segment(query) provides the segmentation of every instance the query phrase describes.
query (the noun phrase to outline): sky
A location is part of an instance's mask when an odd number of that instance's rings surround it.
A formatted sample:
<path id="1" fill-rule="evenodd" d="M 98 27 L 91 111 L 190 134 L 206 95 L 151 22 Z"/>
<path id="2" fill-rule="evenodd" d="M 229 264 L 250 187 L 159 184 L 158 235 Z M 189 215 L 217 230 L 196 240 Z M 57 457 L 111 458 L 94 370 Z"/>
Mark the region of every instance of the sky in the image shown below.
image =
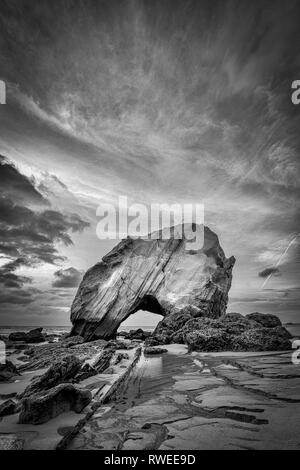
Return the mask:
<path id="1" fill-rule="evenodd" d="M 118 196 L 127 196 L 131 203 L 204 203 L 206 224 L 217 233 L 226 255 L 236 257 L 228 310 L 244 313 L 259 312 L 278 314 L 283 321 L 300 322 L 299 265 L 300 257 L 299 196 L 300 108 L 291 103 L 291 83 L 300 78 L 300 1 L 191 0 L 96 0 L 0 0 L 0 78 L 7 84 L 7 103 L 0 108 L 0 325 L 65 325 L 69 323 L 70 307 L 83 273 L 102 258 L 117 242 L 99 240 L 96 235 L 97 207 L 104 203 L 116 203 Z"/>

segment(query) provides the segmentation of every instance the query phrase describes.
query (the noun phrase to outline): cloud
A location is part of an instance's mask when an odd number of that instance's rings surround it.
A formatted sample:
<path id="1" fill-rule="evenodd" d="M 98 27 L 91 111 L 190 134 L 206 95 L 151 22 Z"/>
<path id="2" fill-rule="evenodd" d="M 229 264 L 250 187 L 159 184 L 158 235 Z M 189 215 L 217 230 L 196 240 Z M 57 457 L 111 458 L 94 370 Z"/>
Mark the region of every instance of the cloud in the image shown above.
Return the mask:
<path id="1" fill-rule="evenodd" d="M 280 269 L 276 267 L 270 267 L 265 269 L 262 271 L 258 273 L 259 277 L 266 278 L 272 274 L 276 276 L 278 276 L 282 273 L 280 273 Z"/>
<path id="2" fill-rule="evenodd" d="M 38 292 L 34 290 L 32 291 L 29 289 L 25 290 L 25 289 L 20 290 L 18 289 L 10 289 L 10 290 L 2 292 L 0 292 L 0 304 L 11 305 L 27 305 L 32 303 L 34 299 L 33 294 L 35 294 Z"/>
<path id="3" fill-rule="evenodd" d="M 73 288 L 78 286 L 82 278 L 83 273 L 75 268 L 71 267 L 63 270 L 59 270 L 54 273 L 55 280 L 53 281 L 52 286 L 58 288 Z"/>
<path id="4" fill-rule="evenodd" d="M 0 191 L 1 195 L 5 194 L 5 197 L 12 199 L 15 203 L 20 202 L 23 204 L 29 204 L 48 205 L 48 203 L 41 194 L 35 187 L 35 183 L 34 178 L 30 179 L 20 173 L 16 167 L 7 159 L 4 156 L 0 155 Z"/>
<path id="5" fill-rule="evenodd" d="M 77 214 L 60 212 L 49 208 L 50 204 L 35 186 L 35 180 L 26 177 L 13 165 L 5 158 L 1 156 L 0 161 L 0 255 L 7 260 L 0 268 L 0 303 L 11 304 L 30 304 L 33 300 L 33 296 L 39 291 L 26 285 L 31 283 L 31 277 L 22 275 L 18 271 L 29 267 L 33 267 L 43 263 L 55 264 L 66 259 L 58 251 L 57 244 L 61 243 L 66 246 L 70 246 L 73 242 L 70 233 L 81 232 L 90 225 Z"/>
<path id="6" fill-rule="evenodd" d="M 10 256 L 12 255 L 18 258 L 31 263 L 41 261 L 53 263 L 61 259 L 55 244 L 61 242 L 66 245 L 72 245 L 72 240 L 69 232 L 80 232 L 90 225 L 75 214 L 65 214 L 51 210 L 35 211 L 27 207 L 15 204 L 4 196 L 1 197 L 1 188 L 0 190 L 0 251 L 4 254 Z"/>

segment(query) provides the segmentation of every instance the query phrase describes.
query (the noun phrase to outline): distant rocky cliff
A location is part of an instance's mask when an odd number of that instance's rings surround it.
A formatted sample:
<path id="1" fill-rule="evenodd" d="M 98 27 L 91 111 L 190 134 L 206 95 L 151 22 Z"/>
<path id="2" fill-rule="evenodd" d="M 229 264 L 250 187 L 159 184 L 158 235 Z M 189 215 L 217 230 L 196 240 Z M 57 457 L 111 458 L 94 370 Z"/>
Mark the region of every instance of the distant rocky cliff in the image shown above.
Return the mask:
<path id="1" fill-rule="evenodd" d="M 78 290 L 71 309 L 72 335 L 82 335 L 87 341 L 100 338 L 107 339 L 114 337 L 120 324 L 132 314 L 140 310 L 144 310 L 163 315 L 166 321 L 172 322 L 172 318 L 180 319 L 184 322 L 187 314 L 193 317 L 207 317 L 216 319 L 225 313 L 232 279 L 232 271 L 235 261 L 234 257 L 227 259 L 219 243 L 217 235 L 204 226 L 204 243 L 202 248 L 195 251 L 189 251 L 186 244 L 187 232 L 193 228 L 184 226 L 184 238 L 176 239 L 173 228 L 169 239 L 163 239 L 163 231 L 158 240 L 148 240 L 128 238 L 122 241 L 106 256 L 86 273 Z"/>

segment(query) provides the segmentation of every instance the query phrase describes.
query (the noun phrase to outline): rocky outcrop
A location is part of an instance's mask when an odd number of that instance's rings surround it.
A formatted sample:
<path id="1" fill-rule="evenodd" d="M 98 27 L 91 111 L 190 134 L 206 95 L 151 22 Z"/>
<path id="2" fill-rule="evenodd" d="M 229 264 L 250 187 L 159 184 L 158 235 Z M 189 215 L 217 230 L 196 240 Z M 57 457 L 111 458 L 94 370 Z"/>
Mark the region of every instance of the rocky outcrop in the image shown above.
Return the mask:
<path id="1" fill-rule="evenodd" d="M 37 425 L 47 422 L 60 414 L 71 410 L 77 413 L 81 413 L 84 408 L 92 401 L 92 395 L 90 391 L 82 389 L 71 384 L 61 384 L 41 394 L 31 396 L 22 400 L 19 418 L 19 424 L 33 424 Z"/>
<path id="2" fill-rule="evenodd" d="M 103 340 L 99 340 L 87 343 L 83 343 L 83 339 L 80 337 L 74 337 L 71 342 L 68 338 L 54 343 L 30 347 L 28 350 L 24 351 L 24 355 L 28 358 L 26 364 L 17 366 L 19 371 L 38 369 L 51 367 L 55 363 L 64 360 L 66 357 L 76 355 L 80 360 L 84 361 L 93 356 L 106 346 L 107 342 Z"/>
<path id="3" fill-rule="evenodd" d="M 23 332 L 14 332 L 10 334 L 8 339 L 13 342 L 34 343 L 40 343 L 45 341 L 45 337 L 42 332 L 44 328 L 38 328 L 31 330 L 27 333 Z"/>
<path id="4" fill-rule="evenodd" d="M 232 269 L 236 259 L 232 257 L 227 259 L 219 243 L 218 236 L 208 228 L 204 228 L 204 245 L 196 250 L 189 250 L 187 240 L 191 239 L 196 226 L 183 226 L 183 239 L 177 239 L 178 227 L 172 228 L 169 239 L 165 239 L 165 231 L 159 232 L 158 239 L 137 239 L 127 238 L 120 243 L 105 257 L 85 274 L 77 293 L 71 309 L 71 320 L 73 324 L 71 335 L 81 335 L 88 341 L 99 338 L 109 339 L 115 336 L 120 324 L 132 314 L 140 310 L 146 310 L 169 318 L 174 315 L 183 318 L 187 313 L 197 317 L 204 316 L 216 319 L 225 313 L 232 276 Z"/>
<path id="5" fill-rule="evenodd" d="M 58 385 L 62 383 L 65 383 L 73 379 L 80 370 L 83 363 L 74 355 L 70 355 L 56 362 L 40 377 L 36 379 L 28 386 L 20 397 L 21 398 L 27 397 L 32 395 L 38 393 L 42 392 Z"/>
<path id="6" fill-rule="evenodd" d="M 206 317 L 195 318 L 191 315 L 187 313 L 183 317 L 179 316 L 168 317 L 159 324 L 152 337 L 147 340 L 147 345 L 154 345 L 174 343 L 183 343 L 188 345 L 190 350 L 209 352 L 210 351 L 264 351 L 287 350 L 291 349 L 291 335 L 281 324 L 280 320 L 273 315 L 261 314 L 252 314 L 245 316 L 238 313 L 231 313 L 224 315 L 218 319 L 204 318 Z"/>

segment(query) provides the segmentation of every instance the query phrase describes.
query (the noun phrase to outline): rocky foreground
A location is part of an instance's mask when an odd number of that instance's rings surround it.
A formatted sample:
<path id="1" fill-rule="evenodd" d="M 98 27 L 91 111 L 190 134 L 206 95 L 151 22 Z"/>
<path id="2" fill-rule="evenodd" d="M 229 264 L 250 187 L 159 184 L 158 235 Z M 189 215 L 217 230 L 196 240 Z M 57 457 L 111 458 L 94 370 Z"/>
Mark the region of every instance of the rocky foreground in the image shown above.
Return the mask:
<path id="1" fill-rule="evenodd" d="M 204 353 L 183 345 L 153 346 L 154 337 L 141 330 L 124 333 L 115 340 L 97 340 L 86 343 L 82 337 L 47 337 L 40 329 L 41 343 L 27 343 L 21 335 L 4 338 L 7 346 L 7 362 L 0 366 L 0 449 L 162 449 L 241 448 L 295 448 L 299 445 L 290 433 L 300 430 L 296 415 L 292 413 L 300 402 L 300 374 L 297 366 L 292 364 L 291 352 L 249 353 L 242 352 Z M 260 322 L 259 331 L 283 328 L 276 317 L 254 314 L 243 320 L 247 327 L 251 322 L 250 332 Z M 204 349 L 214 348 L 216 339 L 208 329 L 205 342 L 200 343 Z M 232 335 L 234 324 L 243 322 L 239 317 L 233 316 L 229 322 Z M 289 433 L 289 442 L 280 441 L 280 432 Z M 284 344 L 290 349 L 290 341 L 283 332 Z M 199 331 L 196 335 L 198 346 Z"/>
<path id="2" fill-rule="evenodd" d="M 67 337 L 47 338 L 44 334 L 39 343 L 28 343 L 25 339 L 34 335 L 30 332 L 25 335 L 13 333 L 7 338 L 2 338 L 6 343 L 6 362 L 0 365 L 0 448 L 19 449 L 19 448 L 48 449 L 55 449 L 68 433 L 72 433 L 73 428 L 81 421 L 86 419 L 119 387 L 139 356 L 141 349 L 140 342 L 124 340 L 107 341 L 99 340 L 87 343 L 80 337 L 71 338 Z M 43 329 L 39 329 L 41 336 Z"/>

